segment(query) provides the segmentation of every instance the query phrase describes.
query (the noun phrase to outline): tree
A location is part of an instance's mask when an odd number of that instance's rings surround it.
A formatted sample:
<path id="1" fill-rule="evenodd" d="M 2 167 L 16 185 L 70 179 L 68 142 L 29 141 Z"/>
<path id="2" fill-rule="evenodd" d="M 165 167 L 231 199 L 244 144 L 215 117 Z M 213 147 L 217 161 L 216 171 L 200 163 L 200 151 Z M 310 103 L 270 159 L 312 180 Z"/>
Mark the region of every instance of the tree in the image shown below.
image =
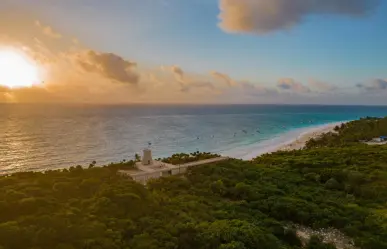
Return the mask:
<path id="1" fill-rule="evenodd" d="M 340 187 L 339 181 L 338 183 L 336 180 L 337 179 L 332 178 L 330 179 L 325 183 L 325 187 L 329 189 L 339 189 Z"/>
<path id="2" fill-rule="evenodd" d="M 135 156 L 135 162 L 140 162 L 141 160 L 141 159 L 140 155 L 136 153 Z"/>

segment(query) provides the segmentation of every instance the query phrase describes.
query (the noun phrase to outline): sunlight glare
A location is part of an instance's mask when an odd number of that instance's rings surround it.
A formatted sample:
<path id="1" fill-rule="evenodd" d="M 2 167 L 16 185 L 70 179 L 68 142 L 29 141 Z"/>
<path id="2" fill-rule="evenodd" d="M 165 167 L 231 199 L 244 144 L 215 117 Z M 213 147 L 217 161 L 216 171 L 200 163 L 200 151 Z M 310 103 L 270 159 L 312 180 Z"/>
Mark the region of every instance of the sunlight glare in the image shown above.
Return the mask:
<path id="1" fill-rule="evenodd" d="M 33 86 L 35 84 L 39 83 L 39 78 L 38 67 L 28 58 L 21 53 L 8 49 L 4 50 L 0 49 L 0 85 L 2 85 L 10 88 L 29 87 Z"/>

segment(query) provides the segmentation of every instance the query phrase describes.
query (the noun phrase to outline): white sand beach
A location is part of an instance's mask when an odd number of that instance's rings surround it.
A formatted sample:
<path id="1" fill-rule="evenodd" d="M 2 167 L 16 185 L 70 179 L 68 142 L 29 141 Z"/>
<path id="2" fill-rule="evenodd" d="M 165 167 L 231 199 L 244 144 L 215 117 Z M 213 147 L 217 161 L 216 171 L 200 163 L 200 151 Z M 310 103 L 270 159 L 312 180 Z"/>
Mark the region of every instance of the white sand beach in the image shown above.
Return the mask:
<path id="1" fill-rule="evenodd" d="M 326 124 L 302 128 L 291 130 L 285 133 L 268 140 L 261 142 L 242 147 L 236 149 L 225 153 L 220 154 L 231 157 L 245 160 L 249 160 L 267 153 L 272 153 L 278 151 L 286 151 L 302 149 L 305 146 L 306 142 L 312 138 L 316 138 L 320 136 L 325 133 L 334 131 L 335 127 L 347 122 L 349 121 L 343 121 L 339 122 L 331 123 Z"/>
<path id="2" fill-rule="evenodd" d="M 303 133 L 297 138 L 293 141 L 289 143 L 282 145 L 275 150 L 278 151 L 285 151 L 298 150 L 304 148 L 306 142 L 313 138 L 317 138 L 323 134 L 326 133 L 330 132 L 334 132 L 334 128 L 346 122 L 338 122 L 340 123 L 335 123 L 324 125 L 319 127 L 311 128 L 310 130 Z"/>

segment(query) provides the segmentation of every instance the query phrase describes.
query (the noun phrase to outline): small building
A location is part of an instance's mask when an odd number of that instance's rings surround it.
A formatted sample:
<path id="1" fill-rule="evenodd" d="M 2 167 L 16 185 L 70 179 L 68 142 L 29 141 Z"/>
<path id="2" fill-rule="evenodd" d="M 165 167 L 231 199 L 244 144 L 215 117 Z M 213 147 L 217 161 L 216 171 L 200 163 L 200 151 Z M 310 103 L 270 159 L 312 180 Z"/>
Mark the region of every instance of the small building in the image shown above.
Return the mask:
<path id="1" fill-rule="evenodd" d="M 375 138 L 374 138 L 370 141 L 374 142 L 378 142 L 376 143 L 382 142 L 381 138 L 379 137 Z"/>
<path id="2" fill-rule="evenodd" d="M 181 174 L 186 172 L 188 168 L 206 164 L 213 163 L 221 161 L 228 160 L 228 157 L 221 157 L 209 159 L 193 162 L 176 165 L 169 164 L 164 162 L 152 159 L 152 153 L 150 149 L 143 149 L 143 155 L 140 161 L 136 163 L 136 170 L 119 170 L 118 174 L 131 177 L 135 181 L 144 184 L 149 180 L 167 176 L 176 175 Z"/>
<path id="3" fill-rule="evenodd" d="M 148 148 L 143 150 L 143 155 L 140 161 L 136 163 L 136 167 L 140 170 L 147 172 L 158 170 L 165 168 L 169 168 L 168 165 L 170 164 L 167 164 L 163 162 L 155 160 L 152 159 L 152 151 Z M 173 166 L 173 165 L 169 165 L 171 166 Z"/>
<path id="4" fill-rule="evenodd" d="M 370 141 L 377 143 L 379 143 L 386 142 L 387 140 L 387 136 L 382 136 L 374 138 Z"/>
<path id="5" fill-rule="evenodd" d="M 143 149 L 143 154 L 140 161 L 136 162 L 135 167 L 136 165 L 136 171 L 130 170 L 131 171 L 125 170 L 121 170 L 117 173 L 124 175 L 130 176 L 134 180 L 141 183 L 145 184 L 148 180 L 152 179 L 161 178 L 159 177 L 174 175 L 182 173 L 179 166 L 166 163 L 157 160 L 153 160 L 152 156 L 152 152 L 149 148 Z"/>

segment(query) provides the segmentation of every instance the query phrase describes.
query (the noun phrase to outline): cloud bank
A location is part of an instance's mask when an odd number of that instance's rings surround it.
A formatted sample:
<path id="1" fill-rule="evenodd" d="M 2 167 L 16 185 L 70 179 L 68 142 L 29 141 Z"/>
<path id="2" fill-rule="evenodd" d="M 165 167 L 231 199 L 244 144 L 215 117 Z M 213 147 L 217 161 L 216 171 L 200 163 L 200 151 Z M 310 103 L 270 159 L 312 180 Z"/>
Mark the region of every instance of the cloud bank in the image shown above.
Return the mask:
<path id="1" fill-rule="evenodd" d="M 101 53 L 91 50 L 75 55 L 76 60 L 80 67 L 87 72 L 97 73 L 101 76 L 111 80 L 124 83 L 135 84 L 139 83 L 140 76 L 133 70 L 137 67 L 137 63 L 126 60 L 119 56 L 115 54 L 111 53 Z"/>
<path id="2" fill-rule="evenodd" d="M 220 0 L 219 5 L 220 10 L 219 19 L 219 27 L 226 32 L 233 33 L 251 33 L 261 35 L 283 30 L 288 30 L 300 24 L 310 15 L 321 15 L 325 14 L 334 15 L 339 15 L 351 17 L 362 17 L 373 11 L 378 4 L 379 0 Z"/>
<path id="3" fill-rule="evenodd" d="M 127 58 L 117 53 L 110 53 L 85 46 L 82 42 L 72 36 L 68 36 L 46 24 L 47 22 L 25 12 L 18 13 L 16 9 L 0 10 L 0 48 L 8 47 L 26 55 L 42 70 L 42 83 L 31 87 L 12 89 L 0 82 L 0 102 L 43 102 L 116 104 L 139 103 L 293 103 L 315 103 L 310 97 L 316 98 L 316 93 L 321 93 L 318 98 L 334 99 L 334 93 L 338 88 L 324 81 L 314 80 L 307 82 L 300 82 L 292 78 L 281 78 L 277 81 L 263 82 L 234 79 L 227 73 L 209 69 L 201 73 L 192 72 L 187 68 L 183 68 L 179 65 L 156 67 L 137 62 L 136 58 Z M 283 27 L 281 23 L 290 21 L 289 16 L 267 16 L 268 9 L 277 13 L 287 10 L 293 13 L 299 13 L 298 9 L 305 5 L 306 1 L 277 0 L 265 1 L 258 0 L 254 1 L 241 0 L 237 1 L 222 0 L 224 10 L 232 6 L 234 13 L 241 16 L 236 19 L 239 23 L 247 22 L 252 24 L 245 32 L 271 32 Z M 320 8 L 326 8 L 325 12 L 355 15 L 362 15 L 366 14 L 360 6 L 362 1 L 356 1 L 348 11 L 349 0 L 342 0 L 341 7 L 332 0 L 327 0 Z M 355 89 L 372 93 L 387 89 L 387 80 L 380 79 L 359 85 Z M 262 24 L 260 18 L 266 22 L 278 18 L 282 20 L 276 25 Z M 268 17 L 254 17 L 261 12 Z M 260 23 L 250 22 L 250 18 L 256 18 Z M 313 6 L 319 6 L 320 1 L 313 1 Z M 300 22 L 305 14 L 292 14 L 300 17 Z M 292 7 L 287 5 L 289 2 L 298 3 Z"/>

